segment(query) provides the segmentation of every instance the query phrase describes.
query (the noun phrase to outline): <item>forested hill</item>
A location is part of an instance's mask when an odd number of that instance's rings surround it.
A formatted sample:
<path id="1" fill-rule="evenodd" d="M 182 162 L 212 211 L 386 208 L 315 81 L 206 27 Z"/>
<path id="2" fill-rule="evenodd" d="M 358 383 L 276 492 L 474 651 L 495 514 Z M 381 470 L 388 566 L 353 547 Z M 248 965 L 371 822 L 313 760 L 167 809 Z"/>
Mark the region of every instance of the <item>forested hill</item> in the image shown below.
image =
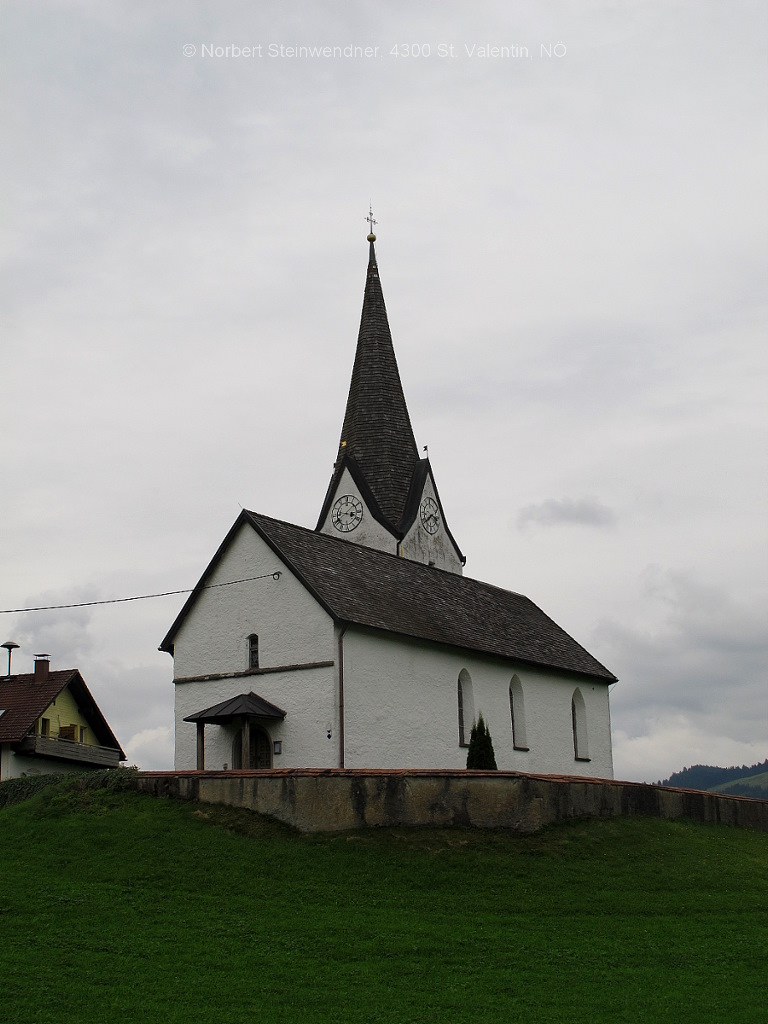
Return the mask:
<path id="1" fill-rule="evenodd" d="M 659 785 L 702 790 L 715 790 L 723 793 L 768 799 L 768 758 L 765 761 L 751 766 L 731 767 L 725 768 L 707 765 L 696 765 L 672 774 L 668 779 L 661 781 Z"/>

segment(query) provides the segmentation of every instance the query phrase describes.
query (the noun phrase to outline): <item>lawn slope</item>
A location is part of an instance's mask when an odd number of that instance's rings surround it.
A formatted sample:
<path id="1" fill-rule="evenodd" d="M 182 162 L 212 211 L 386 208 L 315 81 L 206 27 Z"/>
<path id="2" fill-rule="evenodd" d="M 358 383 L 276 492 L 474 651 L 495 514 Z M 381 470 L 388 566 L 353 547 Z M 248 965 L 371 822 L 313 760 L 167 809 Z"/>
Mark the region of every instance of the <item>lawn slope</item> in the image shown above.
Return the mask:
<path id="1" fill-rule="evenodd" d="M 768 940 L 768 836 L 743 830 L 637 818 L 568 824 L 530 837 L 459 830 L 391 830 L 304 837 L 241 810 L 169 802 L 130 792 L 78 791 L 64 785 L 0 810 L 0 989 L 3 1021 L 22 1023 L 274 1021 L 278 1022 L 563 1022 L 704 1022 L 765 1024 L 768 999 L 764 954 Z"/>

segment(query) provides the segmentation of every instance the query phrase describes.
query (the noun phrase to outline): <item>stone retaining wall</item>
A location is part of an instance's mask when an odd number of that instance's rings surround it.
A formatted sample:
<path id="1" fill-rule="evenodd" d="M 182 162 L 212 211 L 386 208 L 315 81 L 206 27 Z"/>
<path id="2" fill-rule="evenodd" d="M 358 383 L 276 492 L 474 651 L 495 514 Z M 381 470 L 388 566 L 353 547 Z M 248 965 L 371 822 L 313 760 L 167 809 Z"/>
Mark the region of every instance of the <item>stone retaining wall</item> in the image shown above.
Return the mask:
<path id="1" fill-rule="evenodd" d="M 465 826 L 531 833 L 546 825 L 570 819 L 639 815 L 717 823 L 768 831 L 768 801 L 635 783 L 545 775 L 457 770 L 395 770 L 287 769 L 265 771 L 143 772 L 138 777 L 138 789 L 156 795 L 246 808 L 275 818 L 304 832 L 335 831 L 384 826 Z"/>

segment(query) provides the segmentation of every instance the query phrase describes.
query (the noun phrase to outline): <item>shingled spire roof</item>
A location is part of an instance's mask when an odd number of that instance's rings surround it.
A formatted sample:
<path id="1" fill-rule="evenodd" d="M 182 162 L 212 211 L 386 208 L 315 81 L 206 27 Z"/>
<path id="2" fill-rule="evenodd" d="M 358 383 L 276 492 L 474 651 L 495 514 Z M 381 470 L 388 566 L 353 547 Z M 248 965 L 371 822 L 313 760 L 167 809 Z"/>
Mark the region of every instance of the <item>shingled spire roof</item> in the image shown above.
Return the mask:
<path id="1" fill-rule="evenodd" d="M 419 457 L 398 370 L 378 270 L 374 245 L 375 234 L 368 236 L 370 250 L 360 326 L 350 388 L 336 463 L 321 517 L 322 521 L 345 464 L 351 461 L 361 473 L 381 513 L 394 532 L 402 518 L 412 479 Z"/>

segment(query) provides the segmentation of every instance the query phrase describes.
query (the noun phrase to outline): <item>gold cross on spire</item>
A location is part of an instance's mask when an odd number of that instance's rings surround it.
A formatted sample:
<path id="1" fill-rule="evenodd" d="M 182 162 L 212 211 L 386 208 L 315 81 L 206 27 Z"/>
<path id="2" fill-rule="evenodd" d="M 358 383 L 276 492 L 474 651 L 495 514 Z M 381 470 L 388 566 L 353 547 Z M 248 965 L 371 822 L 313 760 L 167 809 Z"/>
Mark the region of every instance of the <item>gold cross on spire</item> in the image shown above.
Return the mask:
<path id="1" fill-rule="evenodd" d="M 375 241 L 375 236 L 373 233 L 373 228 L 378 222 L 373 218 L 372 209 L 372 203 L 369 207 L 369 214 L 365 219 L 369 224 L 370 232 L 368 238 L 369 241 Z"/>

